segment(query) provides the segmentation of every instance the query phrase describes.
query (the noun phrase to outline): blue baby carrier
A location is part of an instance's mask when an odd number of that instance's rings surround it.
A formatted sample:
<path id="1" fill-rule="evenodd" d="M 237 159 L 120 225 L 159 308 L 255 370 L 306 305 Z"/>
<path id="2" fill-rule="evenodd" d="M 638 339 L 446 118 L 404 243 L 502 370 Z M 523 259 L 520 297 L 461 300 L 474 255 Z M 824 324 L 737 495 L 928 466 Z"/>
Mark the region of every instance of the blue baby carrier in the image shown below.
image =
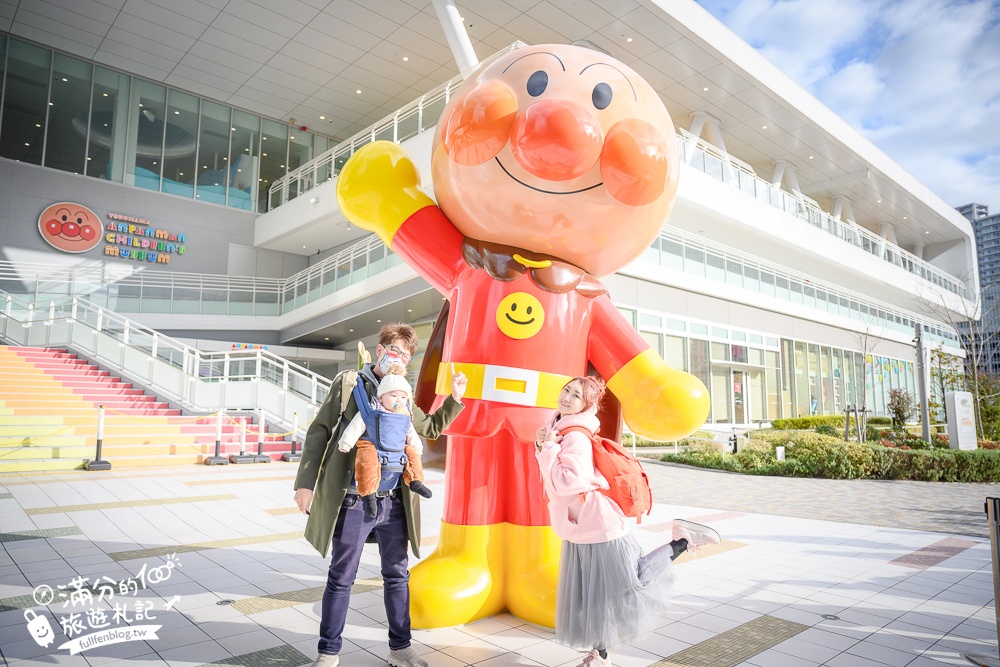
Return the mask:
<path id="1" fill-rule="evenodd" d="M 404 449 L 411 421 L 410 415 L 390 412 L 373 407 L 364 387 L 364 382 L 358 381 L 353 390 L 355 401 L 367 429 L 362 437 L 375 445 L 381 466 L 381 476 L 378 492 L 385 492 L 398 487 L 407 459 Z M 352 479 L 352 486 L 357 486 Z"/>

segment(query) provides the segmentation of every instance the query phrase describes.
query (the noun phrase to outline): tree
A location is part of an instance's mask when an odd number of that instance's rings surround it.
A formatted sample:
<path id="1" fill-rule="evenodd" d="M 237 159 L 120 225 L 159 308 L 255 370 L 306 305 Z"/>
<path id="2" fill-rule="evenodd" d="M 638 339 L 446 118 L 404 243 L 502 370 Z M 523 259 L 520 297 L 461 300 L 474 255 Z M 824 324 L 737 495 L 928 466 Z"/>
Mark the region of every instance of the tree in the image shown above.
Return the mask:
<path id="1" fill-rule="evenodd" d="M 917 406 L 913 396 L 905 390 L 898 388 L 890 390 L 888 397 L 889 399 L 887 407 L 893 422 L 894 427 L 903 427 L 908 420 L 914 415 Z"/>
<path id="2" fill-rule="evenodd" d="M 987 373 L 989 360 L 997 343 L 997 337 L 1000 332 L 1000 289 L 996 286 L 982 290 L 976 290 L 970 299 L 939 291 L 932 293 L 926 292 L 917 298 L 922 308 L 937 319 L 949 325 L 959 333 L 960 343 L 965 355 L 963 374 L 967 390 L 972 394 L 978 437 L 984 437 L 984 431 L 982 414 L 985 401 L 997 398 L 982 391 L 982 384 Z M 962 279 L 967 285 L 971 281 Z"/>
<path id="3" fill-rule="evenodd" d="M 857 422 L 859 437 L 859 441 L 864 441 L 864 435 L 867 431 L 867 394 L 869 379 L 873 377 L 873 366 L 874 360 L 873 353 L 881 339 L 873 333 L 874 326 L 871 320 L 866 320 L 861 329 L 851 333 L 856 346 L 862 352 L 862 362 L 860 370 L 860 381 L 855 392 L 856 400 L 860 402 L 857 406 Z"/>
<path id="4" fill-rule="evenodd" d="M 939 343 L 938 345 L 929 349 L 929 369 L 930 383 L 928 399 L 928 406 L 934 422 L 942 422 L 946 421 L 945 408 L 945 396 L 948 391 L 963 391 L 966 387 L 966 379 L 964 369 L 963 359 L 946 352 L 943 344 Z"/>

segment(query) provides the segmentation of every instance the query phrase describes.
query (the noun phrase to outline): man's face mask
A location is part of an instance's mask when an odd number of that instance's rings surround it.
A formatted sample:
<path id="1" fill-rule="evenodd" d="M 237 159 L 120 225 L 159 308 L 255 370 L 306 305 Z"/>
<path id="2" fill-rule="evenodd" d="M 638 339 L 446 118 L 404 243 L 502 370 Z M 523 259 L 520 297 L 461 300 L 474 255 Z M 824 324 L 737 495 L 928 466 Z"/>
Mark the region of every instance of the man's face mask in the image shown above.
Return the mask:
<path id="1" fill-rule="evenodd" d="M 389 367 L 393 364 L 399 364 L 405 367 L 408 363 L 411 357 L 408 351 L 404 351 L 393 345 L 383 346 L 383 355 L 379 362 L 378 368 L 383 375 L 387 374 Z"/>

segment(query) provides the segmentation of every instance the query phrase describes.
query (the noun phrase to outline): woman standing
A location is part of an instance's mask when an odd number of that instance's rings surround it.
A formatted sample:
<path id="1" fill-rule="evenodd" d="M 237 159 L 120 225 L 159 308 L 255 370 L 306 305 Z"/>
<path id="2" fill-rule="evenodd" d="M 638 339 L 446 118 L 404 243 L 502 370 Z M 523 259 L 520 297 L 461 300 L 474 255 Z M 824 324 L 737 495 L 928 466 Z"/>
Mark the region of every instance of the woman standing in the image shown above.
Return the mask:
<path id="1" fill-rule="evenodd" d="M 556 639 L 566 645 L 588 651 L 580 667 L 603 667 L 612 665 L 606 648 L 632 639 L 647 629 L 646 625 L 656 619 L 656 612 L 664 610 L 673 575 L 672 560 L 686 550 L 721 541 L 718 534 L 710 528 L 682 520 L 674 520 L 672 541 L 645 555 L 630 530 L 630 522 L 616 503 L 601 491 L 609 488 L 608 482 L 594 465 L 592 442 L 586 434 L 570 427 L 583 428 L 595 434 L 599 426 L 597 410 L 605 385 L 598 377 L 575 377 L 561 390 L 557 411 L 546 426 L 537 430 L 536 453 L 548 502 L 551 526 L 563 541 L 556 604 Z"/>

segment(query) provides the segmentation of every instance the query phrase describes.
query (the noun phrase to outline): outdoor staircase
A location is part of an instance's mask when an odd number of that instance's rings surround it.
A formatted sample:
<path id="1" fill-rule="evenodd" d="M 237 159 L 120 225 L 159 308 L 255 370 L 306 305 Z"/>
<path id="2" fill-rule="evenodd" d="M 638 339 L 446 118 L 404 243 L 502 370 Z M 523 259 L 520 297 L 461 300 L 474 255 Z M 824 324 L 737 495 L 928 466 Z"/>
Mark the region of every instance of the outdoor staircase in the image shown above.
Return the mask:
<path id="1" fill-rule="evenodd" d="M 201 463 L 215 452 L 217 421 L 216 415 L 185 416 L 178 410 L 71 353 L 60 349 L 0 346 L 0 473 L 45 470 L 64 470 L 80 468 L 95 458 L 99 405 L 105 406 L 105 424 L 101 458 L 112 463 L 113 467 L 143 467 Z M 240 420 L 249 416 L 223 417 L 222 456 L 240 453 Z M 265 434 L 263 453 L 275 461 L 292 448 L 280 434 Z M 247 423 L 246 453 L 257 454 L 256 424 Z"/>

